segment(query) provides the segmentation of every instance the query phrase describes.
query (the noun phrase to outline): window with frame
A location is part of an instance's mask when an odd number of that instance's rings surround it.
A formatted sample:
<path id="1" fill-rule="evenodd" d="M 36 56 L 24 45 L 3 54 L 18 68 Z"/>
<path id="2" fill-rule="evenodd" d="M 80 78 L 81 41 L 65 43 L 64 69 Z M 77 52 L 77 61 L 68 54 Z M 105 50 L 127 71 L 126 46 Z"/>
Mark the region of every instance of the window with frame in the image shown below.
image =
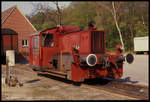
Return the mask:
<path id="1" fill-rule="evenodd" d="M 33 39 L 33 49 L 39 49 L 39 37 L 37 36 L 36 35 Z"/>
<path id="2" fill-rule="evenodd" d="M 28 47 L 28 40 L 22 40 L 22 46 L 24 47 Z"/>
<path id="3" fill-rule="evenodd" d="M 42 46 L 45 47 L 54 47 L 54 36 L 55 35 L 51 34 L 47 33 L 49 34 L 42 34 Z"/>

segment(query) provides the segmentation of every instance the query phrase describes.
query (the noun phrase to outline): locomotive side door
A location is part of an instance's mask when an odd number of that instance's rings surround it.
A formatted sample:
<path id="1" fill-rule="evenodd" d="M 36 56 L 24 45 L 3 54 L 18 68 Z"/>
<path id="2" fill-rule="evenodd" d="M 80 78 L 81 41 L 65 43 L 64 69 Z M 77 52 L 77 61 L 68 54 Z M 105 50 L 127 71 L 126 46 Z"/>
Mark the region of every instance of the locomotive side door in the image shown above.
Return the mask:
<path id="1" fill-rule="evenodd" d="M 39 36 L 33 36 L 32 41 L 32 55 L 33 65 L 38 66 L 40 66 L 40 51 L 39 40 Z"/>
<path id="2" fill-rule="evenodd" d="M 57 51 L 56 43 L 54 43 L 55 41 L 54 40 L 55 38 L 53 37 L 55 37 L 53 33 L 49 33 L 45 34 L 43 33 L 41 37 L 41 45 L 42 47 L 41 52 L 42 50 L 41 57 L 41 63 L 43 67 L 52 67 L 53 64 L 51 64 L 51 61 L 53 61 L 51 58 L 52 55 L 56 55 Z M 55 60 L 54 61 L 55 63 Z"/>

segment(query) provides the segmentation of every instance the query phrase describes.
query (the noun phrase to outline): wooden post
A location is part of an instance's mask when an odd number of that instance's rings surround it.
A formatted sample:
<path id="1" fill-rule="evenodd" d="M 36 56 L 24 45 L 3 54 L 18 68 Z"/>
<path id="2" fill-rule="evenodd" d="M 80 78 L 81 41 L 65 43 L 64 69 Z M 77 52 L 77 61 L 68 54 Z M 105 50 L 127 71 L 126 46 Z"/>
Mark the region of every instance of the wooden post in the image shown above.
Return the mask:
<path id="1" fill-rule="evenodd" d="M 11 66 L 15 66 L 15 59 L 14 50 L 7 50 L 6 53 L 6 73 L 7 85 L 9 84 L 10 78 L 10 70 Z"/>
<path id="2" fill-rule="evenodd" d="M 10 74 L 9 71 L 10 71 L 9 68 L 9 64 L 8 66 L 9 60 L 8 56 L 6 56 L 6 79 L 7 81 L 6 83 L 8 86 L 9 82 Z"/>

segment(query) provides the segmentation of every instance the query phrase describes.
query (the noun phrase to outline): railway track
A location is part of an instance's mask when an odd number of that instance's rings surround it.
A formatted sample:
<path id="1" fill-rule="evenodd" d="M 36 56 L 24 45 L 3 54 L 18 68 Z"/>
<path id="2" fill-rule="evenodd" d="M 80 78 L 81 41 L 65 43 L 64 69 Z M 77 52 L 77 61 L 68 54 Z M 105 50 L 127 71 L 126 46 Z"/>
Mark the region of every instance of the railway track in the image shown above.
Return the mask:
<path id="1" fill-rule="evenodd" d="M 112 81 L 108 82 L 108 81 L 104 79 L 99 79 L 101 80 L 95 79 L 97 80 L 86 81 L 82 83 L 77 83 L 74 85 L 78 85 L 80 87 L 86 88 L 90 88 L 95 89 L 102 90 L 116 94 L 122 95 L 134 98 L 138 100 L 147 100 L 149 99 L 148 96 L 149 93 L 148 92 L 149 88 L 145 86 L 135 85 L 123 83 L 122 82 Z M 60 82 L 62 81 L 66 83 L 68 83 L 68 80 L 64 79 L 58 77 L 56 78 L 52 76 L 51 76 L 47 78 L 51 78 Z M 42 74 L 39 75 L 45 76 L 45 74 L 42 75 Z M 48 75 L 47 73 L 46 76 Z"/>
<path id="2" fill-rule="evenodd" d="M 88 80 L 87 82 L 87 80 L 83 83 L 82 83 L 80 87 L 91 88 L 95 89 L 102 90 L 109 92 L 118 94 L 127 96 L 135 98 L 139 100 L 147 100 L 149 99 L 148 94 L 149 94 L 148 92 L 149 88 L 145 86 L 135 85 L 123 83 L 122 82 L 112 81 L 108 82 L 107 80 L 101 79 L 96 79 L 94 80 Z M 19 68 L 19 70 L 23 73 L 32 73 L 32 70 L 27 68 L 28 69 L 24 68 Z M 68 80 L 60 78 L 56 77 L 58 78 L 55 78 L 51 76 L 52 77 L 48 77 L 46 78 L 51 78 L 55 80 L 60 82 L 62 79 L 62 81 L 67 83 L 68 81 Z M 41 76 L 45 76 L 44 74 Z"/>
<path id="3" fill-rule="evenodd" d="M 82 86 L 82 87 L 93 88 L 106 91 L 113 93 L 114 93 L 127 96 L 135 98 L 139 100 L 147 100 L 149 99 L 148 94 L 149 94 L 148 92 L 149 88 L 145 86 L 135 85 L 123 83 L 119 82 L 113 81 L 107 83 L 107 81 L 103 79 L 102 78 L 103 82 L 101 83 L 95 82 L 89 81 L 91 82 L 85 82 Z"/>

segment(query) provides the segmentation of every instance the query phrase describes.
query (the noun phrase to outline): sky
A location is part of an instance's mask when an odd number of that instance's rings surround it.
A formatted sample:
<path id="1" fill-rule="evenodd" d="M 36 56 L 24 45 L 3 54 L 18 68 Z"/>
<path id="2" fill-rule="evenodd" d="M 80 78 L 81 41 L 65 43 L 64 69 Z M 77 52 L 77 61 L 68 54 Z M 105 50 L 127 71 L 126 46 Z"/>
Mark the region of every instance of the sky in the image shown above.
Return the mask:
<path id="1" fill-rule="evenodd" d="M 2 12 L 7 9 L 13 6 L 17 5 L 17 6 L 24 15 L 28 15 L 31 14 L 32 10 L 33 12 L 33 7 L 32 3 L 39 3 L 39 2 L 38 0 L 38 2 L 32 1 L 28 2 L 30 1 L 26 2 L 28 1 L 20 2 L 22 1 L 13 2 L 15 1 L 9 1 L 5 2 L 7 1 L 2 1 L 1 4 L 1 8 Z M 72 2 L 69 2 L 65 1 L 67 2 L 58 2 L 60 6 L 62 6 L 66 7 Z M 52 8 L 55 8 L 55 4 L 54 6 L 53 2 L 50 2 L 50 5 Z M 49 2 L 45 1 L 44 2 L 40 2 L 41 3 L 49 3 Z"/>

